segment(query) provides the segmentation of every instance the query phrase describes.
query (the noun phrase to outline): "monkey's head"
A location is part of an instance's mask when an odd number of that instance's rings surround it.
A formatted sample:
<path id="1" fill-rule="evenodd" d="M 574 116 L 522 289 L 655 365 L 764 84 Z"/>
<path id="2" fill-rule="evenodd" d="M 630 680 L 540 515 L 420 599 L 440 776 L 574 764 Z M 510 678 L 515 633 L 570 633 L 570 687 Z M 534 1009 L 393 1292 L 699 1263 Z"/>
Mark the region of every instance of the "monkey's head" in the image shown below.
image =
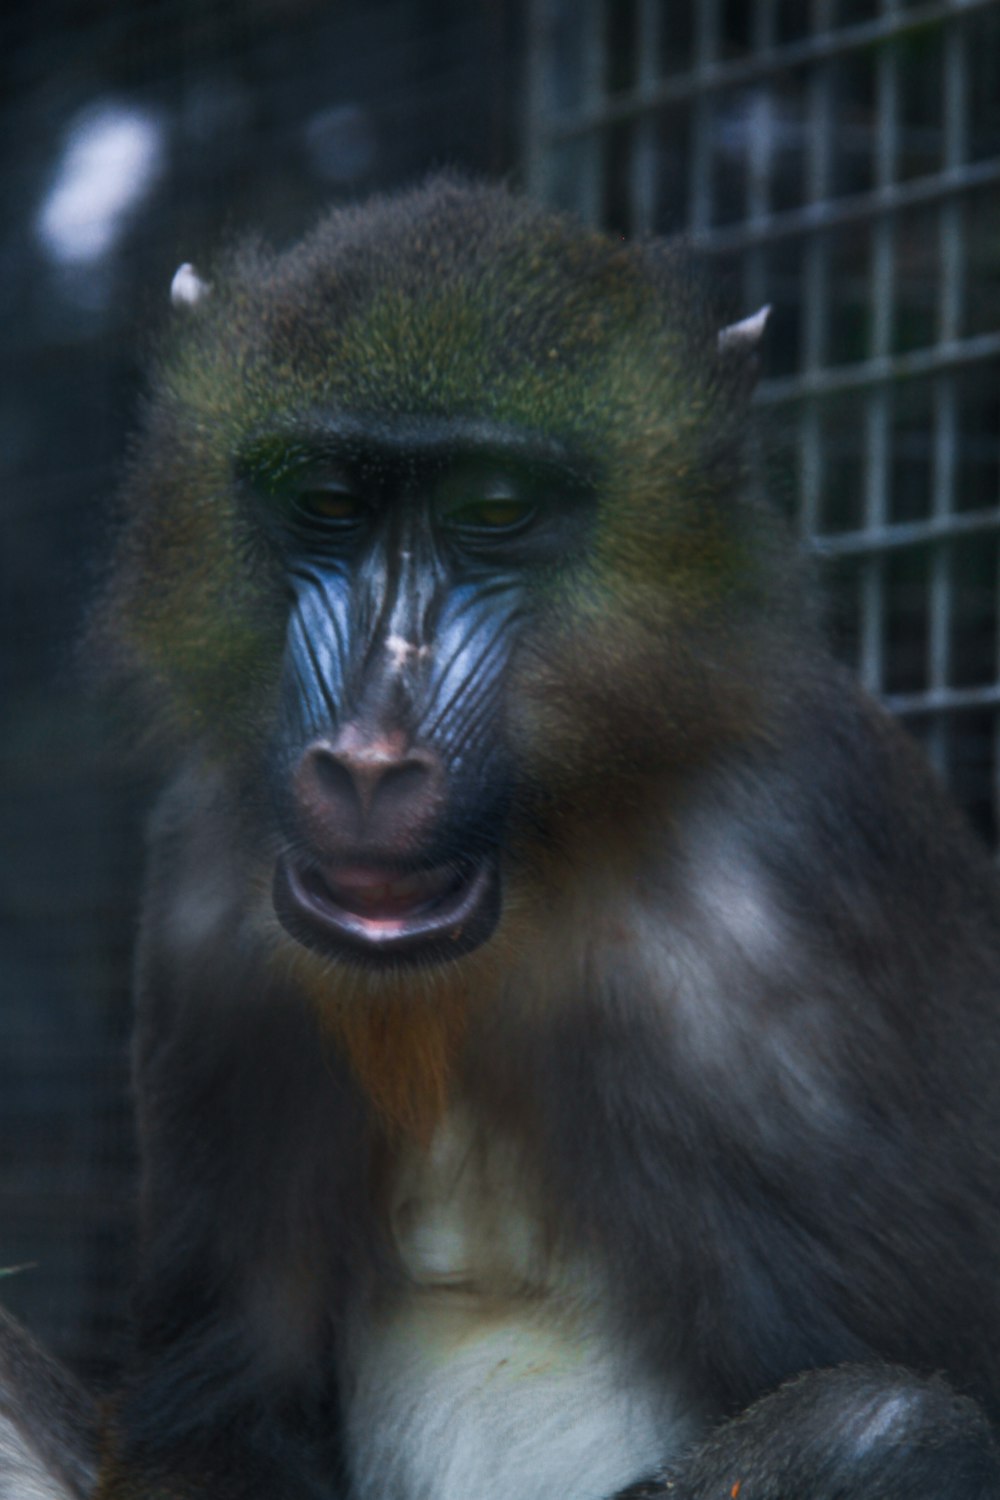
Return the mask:
<path id="1" fill-rule="evenodd" d="M 125 489 L 128 510 L 107 607 L 122 657 L 145 686 L 165 736 L 217 760 L 255 809 L 260 861 L 272 870 L 275 910 L 293 939 L 334 959 L 374 967 L 439 964 L 489 941 L 521 868 L 601 843 L 722 746 L 756 730 L 762 663 L 788 626 L 783 552 L 740 493 L 740 439 L 754 362 L 752 321 L 719 338 L 719 323 L 682 258 L 660 246 L 631 247 L 493 189 L 438 181 L 414 193 L 332 213 L 300 246 L 277 256 L 244 244 L 201 280 L 185 269 L 175 284 L 176 310 Z"/>

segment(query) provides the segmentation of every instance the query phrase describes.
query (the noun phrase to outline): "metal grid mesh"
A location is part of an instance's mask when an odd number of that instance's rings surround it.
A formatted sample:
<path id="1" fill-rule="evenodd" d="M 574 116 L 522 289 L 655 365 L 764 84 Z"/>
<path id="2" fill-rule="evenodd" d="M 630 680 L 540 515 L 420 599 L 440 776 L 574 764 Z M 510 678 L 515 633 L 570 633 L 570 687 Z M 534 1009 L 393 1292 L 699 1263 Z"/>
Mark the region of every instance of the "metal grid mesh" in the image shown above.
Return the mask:
<path id="1" fill-rule="evenodd" d="M 769 460 L 758 460 L 757 481 L 786 487 L 803 538 L 827 563 L 835 642 L 869 687 L 909 723 L 986 837 L 996 840 L 1000 733 L 1000 638 L 997 614 L 1000 445 L 1000 3 L 996 0 L 911 4 L 901 0 L 533 0 L 527 173 L 535 194 L 629 234 L 685 232 L 734 277 L 747 313 L 768 300 L 775 307 L 759 398 L 780 438 Z"/>

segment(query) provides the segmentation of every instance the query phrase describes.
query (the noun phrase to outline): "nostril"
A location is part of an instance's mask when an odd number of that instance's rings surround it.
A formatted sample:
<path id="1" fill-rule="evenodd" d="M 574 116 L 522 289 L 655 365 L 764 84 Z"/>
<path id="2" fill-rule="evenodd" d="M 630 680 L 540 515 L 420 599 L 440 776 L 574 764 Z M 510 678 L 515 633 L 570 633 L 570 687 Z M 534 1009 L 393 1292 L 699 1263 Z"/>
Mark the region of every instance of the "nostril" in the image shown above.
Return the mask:
<path id="1" fill-rule="evenodd" d="M 317 747 L 307 753 L 306 759 L 307 771 L 320 798 L 333 804 L 357 805 L 358 810 L 364 811 L 364 802 L 358 791 L 356 780 L 349 765 L 338 755 L 324 747 Z"/>
<path id="2" fill-rule="evenodd" d="M 397 800 L 406 800 L 412 796 L 419 796 L 423 784 L 428 776 L 428 769 L 416 759 L 408 759 L 405 763 L 375 768 L 364 768 L 357 777 L 371 789 L 371 798 L 390 796 Z"/>

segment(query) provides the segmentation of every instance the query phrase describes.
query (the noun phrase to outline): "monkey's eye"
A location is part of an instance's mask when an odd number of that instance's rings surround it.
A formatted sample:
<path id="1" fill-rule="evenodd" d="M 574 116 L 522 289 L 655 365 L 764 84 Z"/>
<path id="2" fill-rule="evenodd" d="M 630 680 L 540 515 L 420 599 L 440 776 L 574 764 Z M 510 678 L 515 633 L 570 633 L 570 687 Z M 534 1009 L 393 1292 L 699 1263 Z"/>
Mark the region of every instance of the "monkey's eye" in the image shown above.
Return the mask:
<path id="1" fill-rule="evenodd" d="M 529 502 L 510 499 L 472 501 L 448 511 L 447 518 L 449 524 L 466 529 L 485 531 L 510 531 L 526 524 L 534 516 L 535 506 Z"/>
<path id="2" fill-rule="evenodd" d="M 537 508 L 534 498 L 524 493 L 520 485 L 505 476 L 485 480 L 455 473 L 445 484 L 440 499 L 442 521 L 453 532 L 473 538 L 501 537 L 518 533 L 530 525 L 536 514 Z"/>
<path id="3" fill-rule="evenodd" d="M 314 487 L 304 487 L 296 490 L 294 497 L 294 507 L 301 517 L 340 527 L 351 527 L 362 524 L 367 517 L 368 509 L 367 503 L 351 490 L 337 486 L 318 485 Z"/>
<path id="4" fill-rule="evenodd" d="M 371 518 L 371 509 L 366 487 L 354 473 L 339 465 L 304 466 L 288 489 L 292 515 L 301 527 L 322 530 L 332 541 L 332 535 L 353 533 L 364 527 Z"/>

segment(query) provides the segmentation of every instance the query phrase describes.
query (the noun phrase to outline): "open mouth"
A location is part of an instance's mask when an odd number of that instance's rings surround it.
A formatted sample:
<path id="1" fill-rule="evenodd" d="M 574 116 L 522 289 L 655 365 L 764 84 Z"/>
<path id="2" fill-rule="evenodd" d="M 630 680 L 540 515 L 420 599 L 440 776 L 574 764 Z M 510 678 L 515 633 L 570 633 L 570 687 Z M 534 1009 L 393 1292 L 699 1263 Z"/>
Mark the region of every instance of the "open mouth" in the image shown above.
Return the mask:
<path id="1" fill-rule="evenodd" d="M 286 930 L 299 941 L 322 952 L 362 962 L 445 961 L 476 948 L 492 933 L 500 910 L 499 876 L 494 860 L 466 861 L 409 872 L 378 865 L 322 865 L 281 857 L 276 866 L 273 894 L 276 913 Z"/>

